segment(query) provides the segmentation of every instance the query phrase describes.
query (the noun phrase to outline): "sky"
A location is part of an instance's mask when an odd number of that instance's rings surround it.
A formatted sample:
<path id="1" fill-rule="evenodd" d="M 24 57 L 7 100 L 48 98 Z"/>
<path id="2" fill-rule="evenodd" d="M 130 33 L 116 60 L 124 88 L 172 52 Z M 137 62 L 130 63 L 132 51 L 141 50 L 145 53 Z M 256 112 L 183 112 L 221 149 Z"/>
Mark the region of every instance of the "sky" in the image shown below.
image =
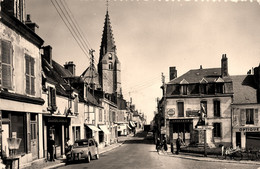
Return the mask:
<path id="1" fill-rule="evenodd" d="M 128 102 L 132 97 L 132 102 L 136 105 L 136 109 L 145 114 L 149 123 L 152 119 L 156 110 L 156 97 L 162 98 L 162 92 L 160 87 L 162 84 L 161 76 L 162 72 L 166 77 L 165 82 L 169 82 L 169 67 L 175 66 L 179 77 L 191 69 L 199 69 L 200 65 L 204 68 L 217 68 L 221 67 L 221 60 L 222 54 L 226 54 L 228 59 L 228 71 L 230 75 L 241 75 L 246 74 L 248 70 L 259 65 L 260 61 L 260 6 L 258 2 L 254 1 L 241 2 L 243 1 L 215 0 L 202 1 L 198 0 L 189 1 L 179 0 L 108 0 L 108 9 L 114 37 L 117 48 L 117 54 L 121 64 L 121 80 L 124 97 Z M 31 14 L 31 20 L 39 25 L 38 35 L 45 41 L 44 45 L 51 45 L 53 49 L 53 59 L 62 65 L 69 61 L 73 61 L 76 65 L 76 75 L 80 75 L 89 65 L 89 58 L 84 53 L 78 45 L 55 9 L 52 3 L 65 1 L 88 42 L 91 48 L 95 50 L 95 60 L 99 61 L 99 52 L 105 16 L 107 8 L 106 4 L 106 0 L 51 0 L 26 0 L 26 10 L 27 14 Z"/>

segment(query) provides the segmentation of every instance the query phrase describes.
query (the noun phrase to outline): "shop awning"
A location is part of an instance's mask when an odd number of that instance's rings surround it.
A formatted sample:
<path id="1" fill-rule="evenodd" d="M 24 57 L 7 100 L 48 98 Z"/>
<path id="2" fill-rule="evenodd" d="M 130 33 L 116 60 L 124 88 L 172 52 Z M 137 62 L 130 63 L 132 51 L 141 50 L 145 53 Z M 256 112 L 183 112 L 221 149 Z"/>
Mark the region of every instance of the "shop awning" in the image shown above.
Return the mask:
<path id="1" fill-rule="evenodd" d="M 87 126 L 92 130 L 95 131 L 101 131 L 99 128 L 93 125 L 85 124 Z"/>
<path id="2" fill-rule="evenodd" d="M 134 122 L 132 121 L 130 121 L 131 128 L 132 127 L 136 127 Z"/>
<path id="3" fill-rule="evenodd" d="M 106 125 L 99 125 L 99 128 L 106 134 L 110 134 L 109 130 L 107 129 Z"/>

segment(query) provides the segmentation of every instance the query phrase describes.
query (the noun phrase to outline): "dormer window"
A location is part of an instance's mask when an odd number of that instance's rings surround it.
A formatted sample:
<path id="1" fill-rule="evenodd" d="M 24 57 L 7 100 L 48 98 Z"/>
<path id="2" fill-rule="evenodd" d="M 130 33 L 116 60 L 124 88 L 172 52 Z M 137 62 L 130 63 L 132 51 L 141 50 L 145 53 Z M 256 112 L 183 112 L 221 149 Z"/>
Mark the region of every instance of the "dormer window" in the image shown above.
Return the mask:
<path id="1" fill-rule="evenodd" d="M 200 93 L 203 94 L 207 94 L 207 84 L 200 84 Z"/>
<path id="2" fill-rule="evenodd" d="M 182 88 L 182 93 L 183 95 L 187 95 L 187 85 L 183 85 Z"/>
<path id="3" fill-rule="evenodd" d="M 112 70 L 113 68 L 113 63 L 111 62 L 109 62 L 109 69 Z"/>
<path id="4" fill-rule="evenodd" d="M 223 83 L 216 83 L 216 93 L 223 93 Z"/>

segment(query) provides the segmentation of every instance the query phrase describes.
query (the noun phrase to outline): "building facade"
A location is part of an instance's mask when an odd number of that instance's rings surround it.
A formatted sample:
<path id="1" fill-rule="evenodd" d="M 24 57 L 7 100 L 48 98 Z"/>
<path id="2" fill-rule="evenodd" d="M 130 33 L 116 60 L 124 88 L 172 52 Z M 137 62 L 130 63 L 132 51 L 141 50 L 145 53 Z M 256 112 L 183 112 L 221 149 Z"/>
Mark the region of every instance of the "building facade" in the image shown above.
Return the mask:
<path id="1" fill-rule="evenodd" d="M 259 113 L 260 107 L 260 97 L 259 93 L 260 89 L 260 66 L 253 69 L 253 71 L 248 73 L 247 75 L 231 76 L 233 82 L 234 96 L 232 106 L 231 104 L 232 110 L 232 142 L 233 148 L 239 147 L 243 149 L 258 149 L 260 148 L 259 144 L 260 132 L 259 118 L 260 119 Z"/>
<path id="2" fill-rule="evenodd" d="M 24 156 L 20 156 L 20 163 L 25 164 L 39 158 L 43 157 L 43 152 L 41 148 L 43 146 L 42 137 L 42 127 L 41 123 L 42 119 L 42 106 L 45 102 L 42 98 L 41 87 L 42 89 L 41 83 L 42 79 L 41 74 L 41 60 L 40 49 L 43 43 L 43 41 L 35 32 L 37 25 L 31 22 L 29 14 L 25 21 L 24 0 L 20 0 L 18 4 L 13 1 L 9 1 L 5 0 L 1 2 L 0 19 L 0 65 L 1 69 L 0 74 L 0 108 L 1 124 L 0 124 L 2 132 L 0 138 L 1 144 L 1 156 L 3 159 L 14 154 Z M 20 139 L 20 144 L 18 148 L 15 152 L 9 150 L 11 145 L 7 141 L 11 139 Z"/>
<path id="3" fill-rule="evenodd" d="M 167 135 L 168 140 L 172 142 L 178 138 L 179 135 L 187 145 L 195 145 L 201 142 L 201 136 L 203 133 L 196 128 L 200 125 L 204 125 L 211 126 L 212 130 L 208 137 L 213 144 L 210 146 L 215 146 L 219 144 L 226 145 L 231 145 L 231 107 L 233 92 L 232 85 L 232 81 L 228 74 L 227 56 L 224 54 L 221 61 L 221 68 L 217 68 L 203 69 L 202 66 L 198 69 L 191 70 L 179 77 L 177 77 L 177 71 L 175 67 L 170 68 L 170 82 L 169 82 L 163 86 L 164 96 L 161 102 L 164 103 L 161 107 L 162 114 L 164 118 L 162 123 L 161 131 Z M 198 116 L 203 116 L 202 121 Z"/>

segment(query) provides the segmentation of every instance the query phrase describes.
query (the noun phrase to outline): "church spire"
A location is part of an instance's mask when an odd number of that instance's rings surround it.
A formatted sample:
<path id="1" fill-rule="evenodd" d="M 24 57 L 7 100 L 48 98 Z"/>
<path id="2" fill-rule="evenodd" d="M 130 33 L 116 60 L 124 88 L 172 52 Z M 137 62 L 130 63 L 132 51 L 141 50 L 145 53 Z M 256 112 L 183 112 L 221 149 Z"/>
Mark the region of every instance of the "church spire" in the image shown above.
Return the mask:
<path id="1" fill-rule="evenodd" d="M 107 6 L 107 10 L 105 18 L 104 27 L 103 31 L 101 44 L 100 51 L 100 61 L 104 55 L 108 52 L 116 52 L 116 47 L 115 42 L 113 36 L 112 28 L 109 16 L 108 9 L 108 3 Z"/>

